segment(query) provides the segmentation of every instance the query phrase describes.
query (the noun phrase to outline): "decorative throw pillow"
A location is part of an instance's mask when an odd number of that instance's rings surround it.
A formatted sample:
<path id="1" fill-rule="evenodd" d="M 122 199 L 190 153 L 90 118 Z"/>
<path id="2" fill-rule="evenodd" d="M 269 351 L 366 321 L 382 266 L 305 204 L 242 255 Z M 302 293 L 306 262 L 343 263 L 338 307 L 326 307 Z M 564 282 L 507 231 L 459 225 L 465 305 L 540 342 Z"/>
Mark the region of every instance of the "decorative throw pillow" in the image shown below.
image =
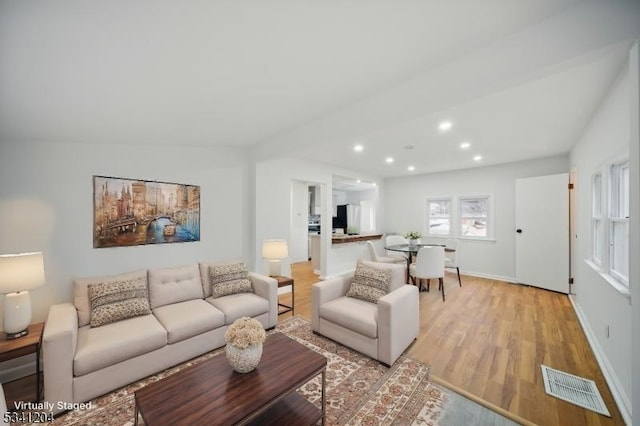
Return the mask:
<path id="1" fill-rule="evenodd" d="M 353 281 L 346 296 L 356 298 L 377 304 L 379 299 L 388 293 L 391 279 L 391 270 L 387 269 L 377 268 L 363 264 L 362 262 L 358 261 L 356 267 Z"/>
<path id="2" fill-rule="evenodd" d="M 210 266 L 209 271 L 212 288 L 212 297 L 216 298 L 228 295 L 240 293 L 249 293 L 253 292 L 252 284 L 249 278 L 248 266 L 244 263 L 233 263 L 231 264 L 225 264 Z"/>
<path id="3" fill-rule="evenodd" d="M 147 315 L 151 313 L 148 296 L 146 281 L 143 276 L 139 278 L 113 282 L 109 283 L 88 284 L 88 293 L 91 309 L 90 327 L 97 327 L 132 317 L 143 315 Z"/>

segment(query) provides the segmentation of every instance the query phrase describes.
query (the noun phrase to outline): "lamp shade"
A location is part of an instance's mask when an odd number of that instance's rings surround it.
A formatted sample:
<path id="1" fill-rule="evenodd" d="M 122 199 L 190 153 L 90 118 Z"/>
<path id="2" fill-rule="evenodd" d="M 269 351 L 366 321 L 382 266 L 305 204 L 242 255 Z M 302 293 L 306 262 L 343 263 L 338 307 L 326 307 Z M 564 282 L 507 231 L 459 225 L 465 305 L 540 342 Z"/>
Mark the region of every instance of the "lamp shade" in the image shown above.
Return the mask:
<path id="1" fill-rule="evenodd" d="M 27 253 L 4 255 L 0 255 L 0 293 L 4 294 L 29 290 L 40 286 L 45 283 L 44 265 L 42 252 Z"/>
<path id="2" fill-rule="evenodd" d="M 288 257 L 288 248 L 286 240 L 280 239 L 270 239 L 268 240 L 264 240 L 262 248 L 262 258 L 272 260 L 284 259 Z"/>

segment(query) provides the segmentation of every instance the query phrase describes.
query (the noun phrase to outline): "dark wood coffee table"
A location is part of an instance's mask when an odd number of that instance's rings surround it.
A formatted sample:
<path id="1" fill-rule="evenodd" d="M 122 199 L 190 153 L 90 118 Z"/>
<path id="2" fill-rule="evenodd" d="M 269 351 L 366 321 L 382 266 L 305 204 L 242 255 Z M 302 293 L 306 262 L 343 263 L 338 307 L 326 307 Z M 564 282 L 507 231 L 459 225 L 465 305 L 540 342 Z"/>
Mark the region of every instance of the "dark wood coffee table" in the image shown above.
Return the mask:
<path id="1" fill-rule="evenodd" d="M 326 358 L 281 333 L 274 333 L 266 338 L 260 363 L 254 371 L 245 374 L 235 373 L 222 353 L 198 364 L 184 369 L 157 382 L 148 385 L 135 393 L 135 424 L 140 415 L 147 426 L 164 425 L 224 424 L 294 425 L 314 424 L 321 419 L 324 425 L 325 410 Z M 299 394 L 296 389 L 319 374 L 322 374 L 322 401 L 320 410 Z"/>

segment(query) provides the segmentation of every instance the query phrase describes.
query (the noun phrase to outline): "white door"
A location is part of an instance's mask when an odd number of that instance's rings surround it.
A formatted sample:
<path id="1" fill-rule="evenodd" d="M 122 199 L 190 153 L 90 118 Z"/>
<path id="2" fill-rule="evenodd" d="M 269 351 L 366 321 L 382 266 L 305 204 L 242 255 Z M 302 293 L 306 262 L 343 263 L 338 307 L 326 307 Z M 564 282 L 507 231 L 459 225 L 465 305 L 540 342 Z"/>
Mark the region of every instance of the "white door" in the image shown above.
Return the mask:
<path id="1" fill-rule="evenodd" d="M 569 192 L 568 188 L 569 178 L 568 173 L 554 175 L 521 179 L 516 179 L 516 279 L 520 283 L 569 294 Z"/>

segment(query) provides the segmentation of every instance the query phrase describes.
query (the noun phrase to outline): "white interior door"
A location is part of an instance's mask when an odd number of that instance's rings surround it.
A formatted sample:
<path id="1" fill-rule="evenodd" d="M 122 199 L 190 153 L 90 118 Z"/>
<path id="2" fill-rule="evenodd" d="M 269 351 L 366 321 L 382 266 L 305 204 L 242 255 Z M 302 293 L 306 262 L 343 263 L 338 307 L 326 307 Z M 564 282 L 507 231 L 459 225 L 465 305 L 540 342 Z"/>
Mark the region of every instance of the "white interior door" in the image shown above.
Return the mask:
<path id="1" fill-rule="evenodd" d="M 516 279 L 520 283 L 569 294 L 569 192 L 568 188 L 569 174 L 563 174 L 521 179 L 516 179 Z"/>

